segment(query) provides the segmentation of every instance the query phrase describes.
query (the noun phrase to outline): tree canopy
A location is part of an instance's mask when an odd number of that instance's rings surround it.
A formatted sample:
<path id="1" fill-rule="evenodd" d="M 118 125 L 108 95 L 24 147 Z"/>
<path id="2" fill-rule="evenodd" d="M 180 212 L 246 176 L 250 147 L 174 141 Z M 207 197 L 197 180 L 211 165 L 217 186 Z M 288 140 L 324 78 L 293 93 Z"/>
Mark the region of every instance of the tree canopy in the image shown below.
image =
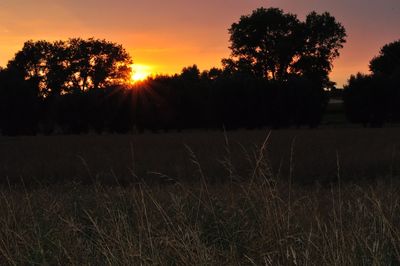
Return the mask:
<path id="1" fill-rule="evenodd" d="M 370 62 L 370 69 L 375 75 L 380 74 L 390 76 L 394 74 L 400 74 L 400 40 L 384 45 L 381 49 L 379 55 L 373 58 Z"/>
<path id="2" fill-rule="evenodd" d="M 246 72 L 272 80 L 287 80 L 289 76 L 294 74 L 314 79 L 326 84 L 329 80 L 328 75 L 332 69 L 332 61 L 339 56 L 339 52 L 346 40 L 346 32 L 343 26 L 332 16 L 327 12 L 320 14 L 313 12 L 307 15 L 305 22 L 301 22 L 295 14 L 285 13 L 279 8 L 258 8 L 249 15 L 242 16 L 238 22 L 232 24 L 230 30 L 231 58 L 222 60 L 226 70 Z"/>
<path id="3" fill-rule="evenodd" d="M 130 78 L 130 65 L 132 61 L 129 55 L 122 46 L 114 43 L 92 38 L 86 40 L 78 38 L 73 38 L 66 41 L 58 41 L 54 42 L 42 41 L 27 41 L 22 48 L 8 64 L 8 69 L 11 69 L 18 73 L 24 80 L 30 80 L 35 83 L 41 95 L 46 96 L 65 94 L 75 90 L 84 91 L 91 89 L 103 88 L 110 85 L 123 83 Z"/>

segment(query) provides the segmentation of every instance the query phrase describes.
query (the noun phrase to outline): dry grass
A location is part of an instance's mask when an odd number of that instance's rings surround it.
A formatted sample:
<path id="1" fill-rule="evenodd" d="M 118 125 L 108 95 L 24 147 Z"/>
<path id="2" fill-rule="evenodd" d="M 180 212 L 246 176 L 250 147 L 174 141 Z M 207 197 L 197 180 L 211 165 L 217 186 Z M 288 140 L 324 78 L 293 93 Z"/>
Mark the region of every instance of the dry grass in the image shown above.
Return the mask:
<path id="1" fill-rule="evenodd" d="M 219 132 L 140 136 L 101 136 L 0 139 L 3 184 L 0 189 L 0 263 L 12 265 L 38 264 L 111 265 L 316 265 L 400 265 L 400 183 L 396 178 L 398 129 L 360 131 L 355 129 L 346 130 L 288 131 L 272 132 L 267 139 L 266 132 L 256 131 L 223 134 Z M 304 185 L 301 178 L 312 176 L 312 184 Z M 106 185 L 113 180 L 117 183 L 129 179 L 127 185 Z M 94 182 L 85 185 L 81 182 L 85 177 Z M 353 178 L 366 172 L 363 181 Z M 151 182 L 154 177 L 166 182 Z M 51 181 L 51 185 L 33 185 L 43 183 Z M 39 182 L 41 174 L 46 182 Z"/>

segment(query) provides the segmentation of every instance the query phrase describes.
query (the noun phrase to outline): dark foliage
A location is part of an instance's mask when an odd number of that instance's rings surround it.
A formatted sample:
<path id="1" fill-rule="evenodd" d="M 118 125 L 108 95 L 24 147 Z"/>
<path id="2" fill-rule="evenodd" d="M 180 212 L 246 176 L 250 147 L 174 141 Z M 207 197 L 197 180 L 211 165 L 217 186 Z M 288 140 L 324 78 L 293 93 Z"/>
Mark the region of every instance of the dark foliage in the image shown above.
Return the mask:
<path id="1" fill-rule="evenodd" d="M 32 80 L 32 83 L 43 97 L 53 97 L 78 91 L 86 91 L 90 89 L 97 89 L 121 83 L 129 78 L 131 59 L 128 53 L 120 45 L 103 40 L 91 39 L 85 40 L 78 38 L 74 38 L 67 41 L 57 41 L 52 43 L 45 41 L 27 41 L 24 45 L 21 51 L 17 52 L 13 60 L 8 63 L 8 68 L 21 78 L 27 80 Z"/>
<path id="2" fill-rule="evenodd" d="M 182 74 L 173 76 L 161 76 L 150 79 L 143 83 L 127 87 L 119 86 L 110 86 L 99 90 L 77 91 L 58 96 L 42 98 L 35 85 L 26 80 L 11 76 L 7 71 L 1 72 L 1 95 L 2 121 L 1 126 L 3 134 L 33 134 L 37 132 L 48 134 L 56 133 L 77 134 L 93 131 L 98 133 L 107 132 L 123 133 L 134 132 L 141 132 L 146 129 L 154 132 L 192 128 L 212 128 L 223 129 L 274 127 L 300 126 L 305 125 L 313 127 L 319 125 L 326 102 L 326 95 L 309 80 L 303 77 L 291 77 L 287 82 L 271 81 L 250 75 L 240 74 L 228 75 L 219 70 L 217 75 L 210 71 L 200 72 L 192 71 L 198 67 L 194 66 L 183 70 Z"/>
<path id="3" fill-rule="evenodd" d="M 400 122 L 400 40 L 384 46 L 381 50 L 379 55 L 371 60 L 370 65 L 371 74 L 367 75 L 359 74 L 355 76 L 351 76 L 345 89 L 344 98 L 346 114 L 350 121 L 356 123 L 361 123 L 365 126 L 379 127 L 388 122 Z"/>
<path id="4" fill-rule="evenodd" d="M 2 134 L 11 135 L 18 135 L 20 134 L 29 135 L 37 133 L 37 127 L 41 111 L 41 100 L 38 96 L 38 91 L 35 89 L 34 80 L 29 80 L 29 81 L 22 79 L 12 71 L 8 70 L 0 70 L 0 127 Z"/>
<path id="5" fill-rule="evenodd" d="M 268 79 L 286 81 L 293 74 L 306 77 L 317 83 L 322 87 L 329 85 L 328 75 L 332 69 L 332 61 L 339 56 L 339 52 L 346 40 L 346 32 L 343 26 L 339 23 L 328 13 L 318 14 L 314 12 L 307 15 L 305 22 L 299 21 L 296 15 L 284 12 L 277 8 L 258 8 L 250 15 L 242 16 L 238 22 L 233 24 L 229 30 L 232 54 L 230 59 L 224 59 L 223 63 L 230 69 L 249 72 L 257 76 L 262 76 Z"/>
<path id="6" fill-rule="evenodd" d="M 84 40 L 78 38 L 55 42 L 39 41 L 28 41 L 8 64 L 7 68 L 0 73 L 1 132 L 6 135 L 29 134 L 78 134 L 90 132 L 126 133 L 131 132 L 181 130 L 190 128 L 221 129 L 302 126 L 316 127 L 320 122 L 328 99 L 324 89 L 332 85 L 328 78 L 332 60 L 338 56 L 346 35 L 343 27 L 328 13 L 320 15 L 314 12 L 308 15 L 305 22 L 300 22 L 295 15 L 283 13 L 280 9 L 260 9 L 254 10 L 252 15 L 242 17 L 239 23 L 234 23 L 230 29 L 232 45 L 232 58 L 223 60 L 224 69 L 214 68 L 201 72 L 196 65 L 184 68 L 181 73 L 171 76 L 157 76 L 133 85 L 129 84 L 131 58 L 121 45 L 101 40 L 93 39 Z M 244 37 L 243 30 L 255 32 L 254 36 Z"/>

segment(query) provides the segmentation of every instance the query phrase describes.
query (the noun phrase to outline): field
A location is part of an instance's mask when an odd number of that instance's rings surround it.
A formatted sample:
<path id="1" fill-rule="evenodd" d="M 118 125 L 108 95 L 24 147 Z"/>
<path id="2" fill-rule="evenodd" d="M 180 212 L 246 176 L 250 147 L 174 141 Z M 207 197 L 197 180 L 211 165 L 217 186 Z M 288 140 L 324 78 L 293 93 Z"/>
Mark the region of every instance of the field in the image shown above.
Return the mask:
<path id="1" fill-rule="evenodd" d="M 198 131 L 166 134 L 11 137 L 0 137 L 0 263 L 12 265 L 28 264 L 141 265 L 368 265 L 400 265 L 400 184 L 399 180 L 400 152 L 400 129 L 320 128 L 321 129 L 230 131 Z"/>

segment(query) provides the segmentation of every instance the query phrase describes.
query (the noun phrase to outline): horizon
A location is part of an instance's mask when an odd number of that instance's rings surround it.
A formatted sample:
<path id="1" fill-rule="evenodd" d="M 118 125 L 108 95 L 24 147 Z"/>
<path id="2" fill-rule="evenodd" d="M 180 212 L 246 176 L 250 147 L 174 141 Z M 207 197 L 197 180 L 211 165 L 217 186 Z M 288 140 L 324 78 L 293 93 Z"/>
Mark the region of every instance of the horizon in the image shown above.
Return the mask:
<path id="1" fill-rule="evenodd" d="M 153 74 L 178 74 L 184 67 L 196 64 L 202 71 L 214 67 L 221 67 L 221 59 L 230 56 L 228 28 L 242 16 L 249 14 L 258 7 L 277 7 L 294 14 L 301 20 L 309 13 L 314 10 L 320 13 L 326 11 L 330 13 L 345 27 L 348 35 L 347 42 L 342 50 L 339 58 L 334 61 L 334 68 L 330 76 L 332 81 L 336 82 L 338 87 L 342 87 L 350 76 L 358 72 L 367 73 L 369 61 L 378 54 L 381 47 L 400 38 L 396 27 L 400 24 L 400 2 L 395 0 L 375 1 L 367 1 L 358 0 L 329 2 L 325 1 L 290 0 L 276 1 L 234 1 L 214 3 L 208 0 L 200 3 L 175 0 L 164 2 L 160 0 L 146 1 L 116 1 L 111 8 L 105 0 L 96 1 L 90 0 L 78 4 L 77 0 L 69 1 L 62 0 L 55 2 L 48 0 L 37 3 L 33 1 L 16 1 L 4 0 L 0 5 L 0 66 L 5 66 L 22 47 L 26 40 L 46 40 L 51 41 L 76 37 L 87 38 L 91 37 L 103 39 L 121 44 L 132 57 L 135 65 L 150 67 Z M 94 13 L 93 5 L 97 6 Z"/>

